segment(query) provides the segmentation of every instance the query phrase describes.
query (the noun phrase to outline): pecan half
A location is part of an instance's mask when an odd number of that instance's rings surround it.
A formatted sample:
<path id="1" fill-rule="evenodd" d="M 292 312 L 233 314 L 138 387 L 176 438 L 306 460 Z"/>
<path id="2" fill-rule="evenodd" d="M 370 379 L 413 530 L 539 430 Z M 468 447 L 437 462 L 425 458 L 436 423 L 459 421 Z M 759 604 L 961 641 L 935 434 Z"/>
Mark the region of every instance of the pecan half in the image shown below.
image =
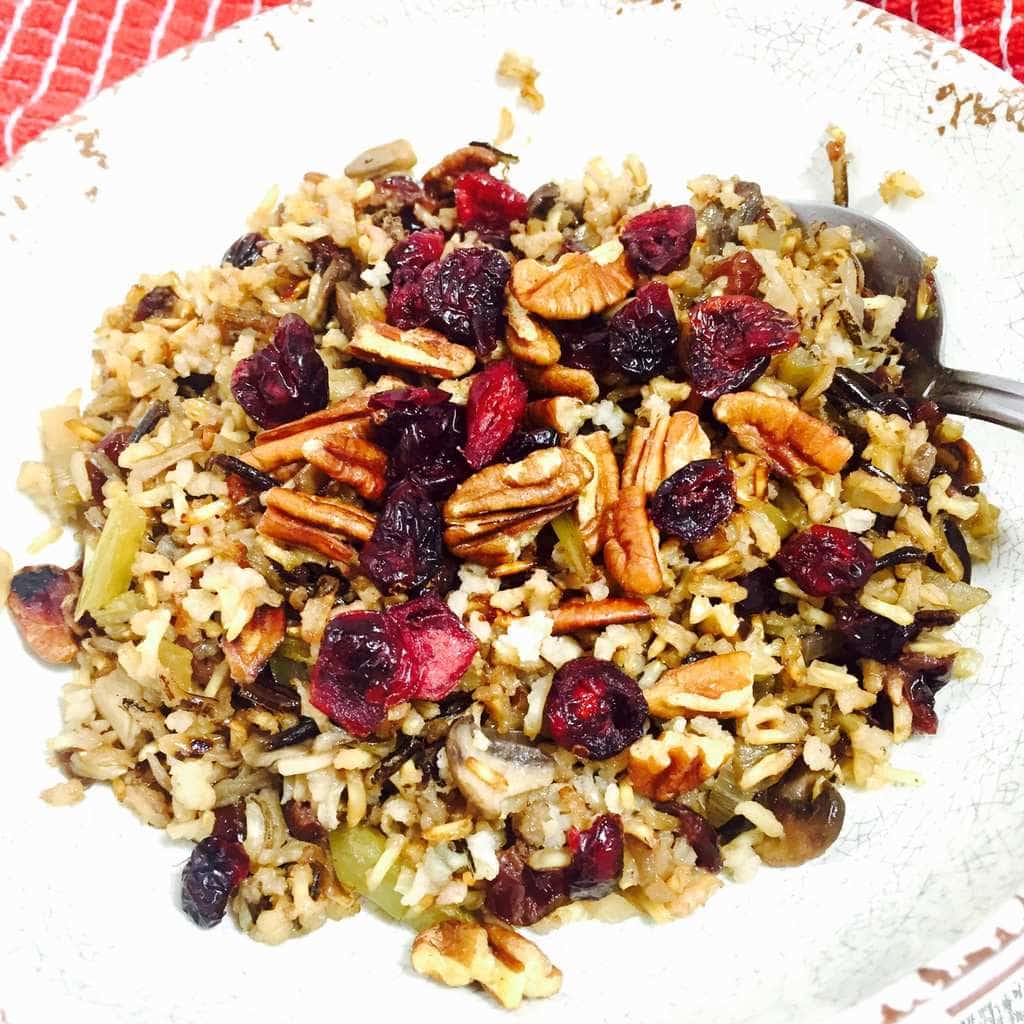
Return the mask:
<path id="1" fill-rule="evenodd" d="M 265 492 L 263 499 L 268 509 L 272 509 L 313 526 L 320 527 L 360 541 L 368 541 L 376 525 L 376 518 L 364 509 L 337 499 L 311 495 L 281 487 Z"/>
<path id="2" fill-rule="evenodd" d="M 267 537 L 290 546 L 304 548 L 321 554 L 335 562 L 347 565 L 356 563 L 357 553 L 353 547 L 326 530 L 314 527 L 302 521 L 286 515 L 275 509 L 267 509 L 262 516 L 257 527 L 257 532 Z"/>
<path id="3" fill-rule="evenodd" d="M 578 399 L 564 396 L 557 396 L 533 401 L 527 404 L 526 415 L 527 420 L 531 425 L 548 427 L 564 435 L 575 434 L 582 426 L 585 416 L 585 404 Z"/>
<path id="4" fill-rule="evenodd" d="M 239 683 L 253 683 L 283 639 L 285 628 L 285 613 L 283 607 L 272 607 L 263 605 L 256 609 L 250 620 L 235 639 L 222 642 L 222 647 L 232 680 Z"/>
<path id="5" fill-rule="evenodd" d="M 597 601 L 581 600 L 574 600 L 561 604 L 553 613 L 553 622 L 552 633 L 556 635 L 591 629 L 600 630 L 610 625 L 640 622 L 649 620 L 653 614 L 647 602 L 639 598 L 625 597 L 615 597 Z"/>
<path id="6" fill-rule="evenodd" d="M 656 416 L 649 427 L 635 426 L 631 434 L 622 471 L 622 485 L 636 485 L 641 487 L 647 495 L 653 494 L 665 479 L 690 462 L 710 457 L 711 450 L 710 441 L 700 425 L 698 417 L 692 413 L 683 411 L 670 415 Z"/>
<path id="7" fill-rule="evenodd" d="M 371 322 L 360 325 L 356 330 L 346 350 L 352 356 L 372 363 L 396 366 L 403 369 L 443 379 L 454 379 L 469 373 L 475 364 L 476 356 L 471 349 L 448 341 L 441 333 L 425 327 L 403 330 L 382 322 Z"/>
<path id="8" fill-rule="evenodd" d="M 415 938 L 412 949 L 412 965 L 417 972 L 453 987 L 462 987 L 477 982 L 506 1009 L 518 1008 L 524 998 L 544 998 L 555 994 L 561 987 L 561 973 L 547 958 L 536 945 L 511 929 L 495 921 L 488 921 L 481 925 L 467 920 L 449 919 L 424 930 Z"/>
<path id="9" fill-rule="evenodd" d="M 716 655 L 671 669 L 663 674 L 654 685 L 644 692 L 652 716 L 668 719 L 681 715 L 704 715 L 727 718 L 741 718 L 753 708 L 753 671 L 751 657 L 747 652 L 734 652 L 723 655 Z"/>
<path id="10" fill-rule="evenodd" d="M 543 367 L 523 367 L 523 372 L 532 392 L 543 395 L 572 397 L 584 403 L 594 402 L 599 396 L 600 392 L 598 384 L 594 377 L 588 370 L 564 366 L 555 364 Z"/>
<path id="11" fill-rule="evenodd" d="M 67 664 L 74 660 L 78 651 L 78 642 L 71 628 L 69 614 L 80 584 L 69 571 L 49 564 L 22 568 L 12 578 L 6 604 L 24 642 L 39 658 L 52 664 Z"/>
<path id="12" fill-rule="evenodd" d="M 538 366 L 546 366 L 556 364 L 561 354 L 560 344 L 552 331 L 529 315 L 519 302 L 511 295 L 507 299 L 506 312 L 508 323 L 506 334 L 506 343 L 513 356 L 520 362 Z"/>
<path id="13" fill-rule="evenodd" d="M 590 434 L 575 437 L 569 447 L 589 461 L 595 474 L 580 493 L 576 508 L 576 518 L 588 552 L 593 556 L 607 541 L 607 511 L 617 502 L 619 491 L 619 475 L 618 466 L 607 431 L 596 431 Z"/>
<path id="14" fill-rule="evenodd" d="M 853 455 L 853 445 L 826 423 L 801 410 L 796 404 L 788 400 L 749 391 L 724 395 L 715 402 L 714 413 L 717 419 L 728 427 L 739 444 L 747 450 L 766 458 L 777 472 L 786 476 L 806 476 L 817 470 L 830 474 L 838 473 Z"/>
<path id="15" fill-rule="evenodd" d="M 471 144 L 460 148 L 447 155 L 422 175 L 422 182 L 425 190 L 432 198 L 441 199 L 451 194 L 454 188 L 455 180 L 462 174 L 477 171 L 487 171 L 499 163 L 501 158 L 495 150 L 488 146 Z"/>
<path id="16" fill-rule="evenodd" d="M 629 748 L 628 775 L 635 791 L 656 801 L 666 801 L 695 788 L 714 775 L 733 754 L 734 738 L 723 730 L 722 735 L 711 737 L 678 732 L 669 728 L 658 737 L 644 736 Z"/>
<path id="17" fill-rule="evenodd" d="M 546 265 L 532 259 L 519 260 L 513 267 L 511 289 L 516 300 L 528 311 L 554 320 L 577 320 L 602 311 L 624 299 L 633 288 L 635 280 L 628 266 L 622 244 L 615 239 L 585 253 L 572 252 L 562 255 L 554 265 Z"/>
<path id="18" fill-rule="evenodd" d="M 382 496 L 386 487 L 387 453 L 376 445 L 360 438 L 341 436 L 327 441 L 317 438 L 310 438 L 302 445 L 302 456 L 311 465 L 319 469 L 332 478 L 350 486 L 363 498 L 370 501 L 376 501 Z"/>
<path id="19" fill-rule="evenodd" d="M 532 453 L 519 463 L 491 465 L 460 484 L 444 506 L 445 540 L 453 554 L 487 564 L 499 564 L 518 559 L 523 549 L 547 522 L 572 505 L 594 473 L 587 459 L 566 449 L 549 448 Z"/>
<path id="20" fill-rule="evenodd" d="M 637 595 L 649 595 L 657 593 L 663 586 L 663 578 L 658 553 L 655 529 L 651 523 L 646 510 L 646 494 L 641 487 L 634 485 L 621 488 L 616 505 L 608 512 L 609 536 L 604 549 L 604 558 L 606 569 L 618 585 L 626 592 Z"/>

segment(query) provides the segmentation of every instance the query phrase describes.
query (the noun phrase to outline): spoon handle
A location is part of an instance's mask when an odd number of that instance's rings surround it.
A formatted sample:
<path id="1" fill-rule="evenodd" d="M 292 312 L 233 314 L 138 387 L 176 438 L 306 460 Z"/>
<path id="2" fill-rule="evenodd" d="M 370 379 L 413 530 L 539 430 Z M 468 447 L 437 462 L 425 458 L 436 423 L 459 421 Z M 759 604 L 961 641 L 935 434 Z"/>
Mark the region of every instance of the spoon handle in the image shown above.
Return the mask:
<path id="1" fill-rule="evenodd" d="M 1024 431 L 1024 384 L 1005 378 L 963 370 L 944 369 L 927 391 L 924 397 L 934 400 L 944 412 L 980 419 L 1013 429 Z"/>

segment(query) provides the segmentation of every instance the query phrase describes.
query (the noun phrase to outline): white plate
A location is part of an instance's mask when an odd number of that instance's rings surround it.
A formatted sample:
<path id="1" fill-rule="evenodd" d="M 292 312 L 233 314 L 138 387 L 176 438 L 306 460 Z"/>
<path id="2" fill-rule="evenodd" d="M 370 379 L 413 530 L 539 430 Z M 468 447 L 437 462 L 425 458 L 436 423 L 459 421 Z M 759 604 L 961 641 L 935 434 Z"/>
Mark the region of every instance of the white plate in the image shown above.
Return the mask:
<path id="1" fill-rule="evenodd" d="M 927 196 L 883 214 L 940 259 L 954 364 L 1024 377 L 1023 94 L 1002 74 L 950 45 L 864 6 L 829 0 L 667 0 L 659 4 L 465 0 L 444 13 L 432 5 L 380 0 L 353 7 L 324 0 L 276 10 L 157 64 L 28 147 L 0 175 L 0 248 L 4 293 L 0 469 L 4 497 L 3 542 L 20 561 L 42 521 L 13 487 L 19 461 L 36 453 L 35 413 L 87 379 L 91 330 L 103 308 L 119 301 L 137 273 L 215 261 L 272 181 L 290 187 L 307 169 L 339 170 L 358 150 L 397 136 L 408 136 L 427 162 L 470 138 L 491 137 L 511 93 L 493 80 L 498 57 L 510 45 L 535 57 L 548 104 L 539 116 L 516 106 L 515 182 L 527 190 L 552 177 L 574 176 L 590 155 L 642 154 L 661 199 L 683 199 L 685 180 L 701 172 L 738 173 L 783 196 L 827 198 L 831 187 L 819 144 L 830 121 L 850 134 L 852 204 L 878 213 L 877 185 L 886 171 L 904 167 L 920 178 Z M 943 691 L 939 736 L 899 748 L 894 761 L 927 777 L 923 788 L 849 795 L 848 827 L 828 857 L 799 870 L 764 872 L 749 886 L 729 886 L 696 916 L 668 927 L 581 925 L 544 937 L 543 946 L 566 975 L 562 995 L 524 1010 L 531 1021 L 817 1021 L 863 1000 L 865 1019 L 880 1019 L 880 988 L 910 973 L 895 999 L 922 999 L 930 987 L 912 970 L 960 939 L 1024 886 L 1018 838 L 1024 813 L 1023 700 L 1019 584 L 1024 576 L 1020 436 L 972 424 L 1004 521 L 1004 538 L 993 565 L 977 574 L 995 598 L 962 632 L 986 653 L 979 679 Z M 0 849 L 4 889 L 0 1002 L 11 1024 L 48 1020 L 162 1022 L 376 1018 L 508 1020 L 483 997 L 426 983 L 407 968 L 409 936 L 366 913 L 274 950 L 251 943 L 229 925 L 200 933 L 174 908 L 175 877 L 187 851 L 140 825 L 100 787 L 74 810 L 50 810 L 36 796 L 59 777 L 44 761 L 45 739 L 57 729 L 60 677 L 27 659 L 6 620 L 0 634 L 7 665 L 2 687 L 4 810 Z"/>

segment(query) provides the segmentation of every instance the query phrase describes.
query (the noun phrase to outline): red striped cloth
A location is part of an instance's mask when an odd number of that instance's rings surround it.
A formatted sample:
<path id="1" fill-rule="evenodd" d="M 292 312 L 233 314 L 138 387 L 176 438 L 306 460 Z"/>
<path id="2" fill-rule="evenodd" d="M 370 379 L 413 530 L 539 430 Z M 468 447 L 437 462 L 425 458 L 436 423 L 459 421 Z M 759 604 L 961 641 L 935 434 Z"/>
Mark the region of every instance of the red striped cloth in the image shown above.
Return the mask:
<path id="1" fill-rule="evenodd" d="M 21 146 L 104 87 L 113 84 L 153 60 L 219 29 L 288 0 L 0 0 L 0 163 L 6 161 Z M 874 5 L 914 21 L 954 40 L 1024 80 L 1024 0 L 868 0 Z"/>

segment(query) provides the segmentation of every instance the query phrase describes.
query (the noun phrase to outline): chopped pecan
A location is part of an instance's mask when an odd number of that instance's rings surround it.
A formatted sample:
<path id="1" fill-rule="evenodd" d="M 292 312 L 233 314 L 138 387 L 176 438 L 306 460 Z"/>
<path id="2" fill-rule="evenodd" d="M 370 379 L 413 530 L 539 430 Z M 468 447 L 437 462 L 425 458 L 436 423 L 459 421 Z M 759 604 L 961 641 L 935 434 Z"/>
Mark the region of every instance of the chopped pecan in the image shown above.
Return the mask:
<path id="1" fill-rule="evenodd" d="M 626 592 L 638 595 L 656 594 L 663 586 L 663 578 L 658 553 L 655 530 L 649 519 L 646 508 L 646 494 L 641 487 L 634 485 L 621 488 L 616 505 L 608 511 L 608 538 L 604 550 L 605 566 L 616 583 Z"/>
<path id="2" fill-rule="evenodd" d="M 432 198 L 439 199 L 449 196 L 453 191 L 456 179 L 462 174 L 478 171 L 488 171 L 502 160 L 499 152 L 491 147 L 478 144 L 471 144 L 460 148 L 443 157 L 439 163 L 427 170 L 421 178 L 425 190 Z"/>
<path id="3" fill-rule="evenodd" d="M 552 331 L 529 315 L 519 302 L 511 294 L 507 301 L 506 312 L 508 323 L 506 334 L 506 343 L 513 356 L 520 362 L 538 366 L 547 366 L 557 363 L 561 354 L 560 344 Z"/>
<path id="4" fill-rule="evenodd" d="M 494 921 L 487 921 L 481 925 L 467 920 L 449 919 L 432 926 L 418 934 L 412 946 L 412 963 L 416 971 L 452 987 L 462 987 L 477 982 L 508 1010 L 518 1007 L 524 998 L 544 998 L 556 994 L 561 986 L 561 973 L 533 943 L 506 926 Z"/>
<path id="5" fill-rule="evenodd" d="M 661 718 L 671 718 L 681 715 L 704 715 L 728 718 L 741 718 L 753 708 L 753 673 L 751 657 L 747 652 L 734 652 L 706 658 L 668 670 L 645 693 L 651 715 Z"/>
<path id="6" fill-rule="evenodd" d="M 641 487 L 647 495 L 653 494 L 665 479 L 690 462 L 710 457 L 710 442 L 700 425 L 698 417 L 692 413 L 683 411 L 670 415 L 656 416 L 649 427 L 635 426 L 631 434 L 622 472 L 622 485 L 636 485 Z"/>
<path id="7" fill-rule="evenodd" d="M 360 541 L 367 541 L 372 534 L 376 524 L 375 516 L 363 509 L 337 499 L 312 495 L 279 487 L 264 493 L 263 500 L 268 508 L 316 527 L 320 527 Z"/>
<path id="8" fill-rule="evenodd" d="M 344 171 L 346 177 L 357 180 L 371 178 L 411 169 L 416 163 L 416 155 L 410 143 L 404 139 L 400 139 L 368 149 L 349 162 Z"/>
<path id="9" fill-rule="evenodd" d="M 564 366 L 555 364 L 543 367 L 524 367 L 523 372 L 532 392 L 550 396 L 567 396 L 585 403 L 593 402 L 598 398 L 600 391 L 594 376 L 588 370 Z"/>
<path id="10" fill-rule="evenodd" d="M 853 454 L 853 445 L 826 423 L 806 413 L 789 400 L 749 391 L 724 395 L 715 402 L 714 411 L 716 418 L 727 426 L 741 446 L 766 458 L 780 474 L 791 477 L 809 475 L 817 469 L 829 474 L 839 473 Z"/>
<path id="11" fill-rule="evenodd" d="M 733 754 L 734 738 L 723 730 L 721 735 L 709 737 L 667 729 L 659 737 L 645 736 L 633 743 L 629 750 L 628 774 L 635 791 L 656 801 L 666 801 L 695 788 L 714 775 Z"/>
<path id="12" fill-rule="evenodd" d="M 454 379 L 469 373 L 475 364 L 476 356 L 471 349 L 448 341 L 443 334 L 426 327 L 403 330 L 382 322 L 372 322 L 359 325 L 346 349 L 350 355 L 373 363 L 396 366 L 403 369 L 443 379 Z"/>
<path id="13" fill-rule="evenodd" d="M 38 657 L 52 664 L 66 664 L 74 660 L 78 651 L 78 643 L 70 624 L 70 614 L 79 584 L 69 571 L 50 565 L 41 565 L 23 568 L 12 577 L 7 602 L 7 606 L 23 640 Z"/>
<path id="14" fill-rule="evenodd" d="M 235 639 L 222 641 L 222 647 L 232 680 L 239 683 L 252 683 L 283 640 L 285 628 L 285 613 L 283 607 L 272 607 L 264 605 L 256 609 L 250 620 Z"/>
<path id="15" fill-rule="evenodd" d="M 548 427 L 555 430 L 560 434 L 569 435 L 576 433 L 583 424 L 585 413 L 585 404 L 578 399 L 564 396 L 558 396 L 533 401 L 527 404 L 526 415 L 527 421 L 534 426 Z"/>
<path id="16" fill-rule="evenodd" d="M 554 265 L 546 265 L 532 259 L 521 259 L 513 266 L 511 288 L 514 298 L 528 311 L 554 320 L 577 320 L 602 311 L 624 299 L 633 288 L 635 279 L 629 269 L 621 243 L 615 239 L 585 253 L 572 252 L 562 255 Z"/>
<path id="17" fill-rule="evenodd" d="M 549 448 L 532 453 L 520 462 L 488 467 L 461 483 L 444 505 L 445 540 L 452 552 L 458 556 L 493 565 L 518 559 L 523 549 L 544 525 L 571 505 L 593 474 L 590 463 L 579 454 L 560 448 Z"/>
<path id="18" fill-rule="evenodd" d="M 350 436 L 341 436 L 327 442 L 318 438 L 311 438 L 302 445 L 302 456 L 311 465 L 319 469 L 332 478 L 350 486 L 363 498 L 370 501 L 376 501 L 382 496 L 386 487 L 387 453 L 371 442 Z"/>
<path id="19" fill-rule="evenodd" d="M 563 603 L 553 613 L 552 634 L 556 635 L 591 629 L 600 630 L 610 625 L 640 622 L 649 620 L 653 614 L 647 602 L 639 598 L 627 597 L 616 597 L 595 601 L 579 599 Z"/>
<path id="20" fill-rule="evenodd" d="M 594 474 L 580 493 L 576 509 L 577 522 L 588 552 L 593 556 L 606 542 L 607 511 L 617 502 L 619 491 L 619 475 L 618 466 L 607 431 L 596 431 L 590 434 L 575 437 L 570 444 L 570 449 L 585 457 L 591 464 Z"/>

